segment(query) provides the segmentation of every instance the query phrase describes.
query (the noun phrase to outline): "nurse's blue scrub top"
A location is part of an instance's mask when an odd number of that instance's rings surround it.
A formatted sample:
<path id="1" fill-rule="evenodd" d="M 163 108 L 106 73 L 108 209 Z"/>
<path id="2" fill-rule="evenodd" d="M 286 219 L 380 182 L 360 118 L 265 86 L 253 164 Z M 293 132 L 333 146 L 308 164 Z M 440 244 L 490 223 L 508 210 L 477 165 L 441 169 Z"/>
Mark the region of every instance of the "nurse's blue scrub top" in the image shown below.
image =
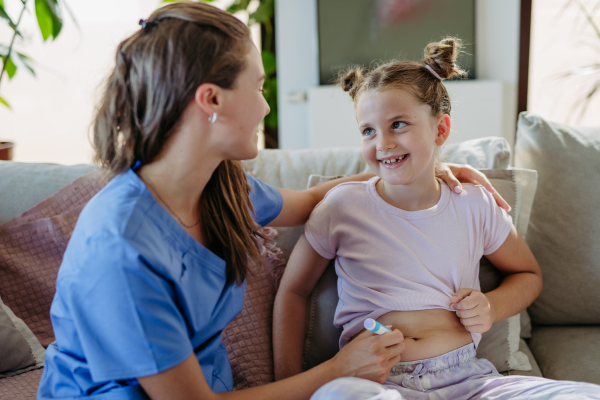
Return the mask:
<path id="1" fill-rule="evenodd" d="M 59 269 L 56 294 L 51 307 L 51 315 L 56 341 L 47 348 L 45 359 L 45 367 L 38 391 L 38 399 L 68 399 L 84 397 L 96 400 L 148 399 L 135 378 L 158 373 L 180 364 L 195 352 L 208 385 L 216 392 L 232 391 L 233 383 L 231 368 L 226 350 L 221 341 L 221 332 L 242 310 L 245 287 L 226 283 L 226 264 L 223 260 L 194 240 L 155 199 L 135 173 L 130 170 L 116 177 L 89 202 L 81 213 Z M 247 174 L 252 190 L 250 195 L 255 211 L 255 221 L 264 227 L 281 212 L 283 202 L 280 191 Z"/>

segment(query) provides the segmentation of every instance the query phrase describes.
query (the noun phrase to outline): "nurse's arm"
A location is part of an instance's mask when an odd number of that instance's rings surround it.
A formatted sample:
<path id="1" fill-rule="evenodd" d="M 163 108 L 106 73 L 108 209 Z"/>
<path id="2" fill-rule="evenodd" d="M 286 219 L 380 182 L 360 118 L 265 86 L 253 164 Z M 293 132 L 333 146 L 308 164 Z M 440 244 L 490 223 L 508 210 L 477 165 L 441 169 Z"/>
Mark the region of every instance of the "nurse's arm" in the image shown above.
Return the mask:
<path id="1" fill-rule="evenodd" d="M 194 354 L 175 367 L 151 376 L 138 377 L 138 381 L 151 400 L 281 400 L 308 400 L 317 389 L 330 381 L 343 376 L 356 376 L 382 383 L 387 379 L 390 369 L 400 361 L 400 354 L 404 349 L 402 334 L 397 330 L 380 336 L 368 331 L 361 339 L 357 338 L 344 348 L 333 358 L 307 371 L 289 378 L 265 385 L 248 389 L 217 394 L 212 391 L 205 379 L 201 368 Z"/>
<path id="2" fill-rule="evenodd" d="M 278 188 L 283 198 L 283 205 L 282 210 L 278 216 L 267 225 L 274 227 L 286 227 L 303 225 L 316 205 L 321 201 L 329 190 L 341 183 L 353 181 L 364 181 L 376 176 L 372 173 L 366 173 L 333 180 L 320 184 L 307 190 L 299 191 Z M 510 207 L 494 188 L 484 174 L 469 165 L 465 165 L 444 163 L 440 163 L 436 169 L 437 176 L 445 182 L 454 192 L 457 187 L 461 187 L 460 182 L 475 184 L 484 186 L 494 197 L 498 205 L 505 210 L 510 211 Z"/>
<path id="3" fill-rule="evenodd" d="M 214 393 L 206 382 L 201 367 L 193 353 L 188 359 L 174 367 L 154 375 L 138 378 L 139 383 L 152 400 L 202 400 L 207 399 L 211 400 L 230 399 L 250 400 L 289 399 L 308 399 L 319 387 L 336 378 L 331 363 L 320 368 L 314 368 L 305 373 L 286 380 L 259 387 L 252 388 L 240 391 L 235 391 L 218 394 Z"/>
<path id="4" fill-rule="evenodd" d="M 336 186 L 341 183 L 353 181 L 364 181 L 373 177 L 374 173 L 365 173 L 332 180 L 318 185 L 306 190 L 298 191 L 278 188 L 283 198 L 283 206 L 279 215 L 267 225 L 274 227 L 286 227 L 303 225 L 316 205 L 323 199 L 327 192 Z"/>

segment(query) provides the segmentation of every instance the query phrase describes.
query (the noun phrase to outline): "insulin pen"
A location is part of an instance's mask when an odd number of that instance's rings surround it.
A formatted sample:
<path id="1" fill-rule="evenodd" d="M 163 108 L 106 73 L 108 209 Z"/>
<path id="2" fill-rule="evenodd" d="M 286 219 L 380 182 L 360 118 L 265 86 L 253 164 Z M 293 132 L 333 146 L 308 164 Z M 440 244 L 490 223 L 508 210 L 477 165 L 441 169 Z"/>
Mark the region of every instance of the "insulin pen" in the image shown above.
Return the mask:
<path id="1" fill-rule="evenodd" d="M 389 328 L 370 318 L 366 318 L 364 322 L 364 327 L 368 330 L 373 332 L 379 335 L 381 335 L 388 332 L 392 332 L 393 331 Z"/>

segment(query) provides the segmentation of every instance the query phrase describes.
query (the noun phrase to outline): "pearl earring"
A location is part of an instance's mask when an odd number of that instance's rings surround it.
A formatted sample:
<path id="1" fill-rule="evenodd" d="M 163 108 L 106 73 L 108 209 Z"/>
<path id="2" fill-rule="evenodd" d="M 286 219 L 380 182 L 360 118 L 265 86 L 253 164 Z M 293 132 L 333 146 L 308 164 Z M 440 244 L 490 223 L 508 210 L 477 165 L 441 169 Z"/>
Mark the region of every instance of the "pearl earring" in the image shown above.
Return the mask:
<path id="1" fill-rule="evenodd" d="M 213 116 L 209 116 L 208 121 L 212 124 L 214 124 L 216 121 L 217 123 L 218 115 L 215 111 L 212 115 Z"/>

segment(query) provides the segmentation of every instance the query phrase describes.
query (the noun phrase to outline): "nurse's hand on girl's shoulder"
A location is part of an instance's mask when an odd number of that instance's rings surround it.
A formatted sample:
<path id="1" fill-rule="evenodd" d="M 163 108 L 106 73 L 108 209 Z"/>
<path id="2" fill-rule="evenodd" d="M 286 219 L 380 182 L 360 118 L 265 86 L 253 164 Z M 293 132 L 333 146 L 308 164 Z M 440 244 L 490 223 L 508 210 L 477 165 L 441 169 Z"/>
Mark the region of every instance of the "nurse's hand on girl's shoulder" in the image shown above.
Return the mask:
<path id="1" fill-rule="evenodd" d="M 436 166 L 436 176 L 444 181 L 452 191 L 459 193 L 462 191 L 462 187 L 459 182 L 474 184 L 475 185 L 481 185 L 492 194 L 498 206 L 510 213 L 511 208 L 510 205 L 504 200 L 491 184 L 485 175 L 470 165 L 464 164 L 438 163 Z"/>
<path id="2" fill-rule="evenodd" d="M 401 360 L 401 354 L 405 348 L 403 334 L 397 329 L 391 332 L 379 335 L 367 330 L 359 335 L 347 345 L 340 350 L 332 360 L 340 377 L 347 376 L 352 376 L 371 380 L 380 383 L 384 383 L 388 378 L 391 368 Z"/>
<path id="3" fill-rule="evenodd" d="M 482 333 L 489 330 L 494 320 L 494 316 L 493 309 L 486 295 L 476 289 L 464 288 L 457 291 L 451 298 L 451 309 L 456 310 L 456 314 L 467 331 L 474 333 Z"/>

